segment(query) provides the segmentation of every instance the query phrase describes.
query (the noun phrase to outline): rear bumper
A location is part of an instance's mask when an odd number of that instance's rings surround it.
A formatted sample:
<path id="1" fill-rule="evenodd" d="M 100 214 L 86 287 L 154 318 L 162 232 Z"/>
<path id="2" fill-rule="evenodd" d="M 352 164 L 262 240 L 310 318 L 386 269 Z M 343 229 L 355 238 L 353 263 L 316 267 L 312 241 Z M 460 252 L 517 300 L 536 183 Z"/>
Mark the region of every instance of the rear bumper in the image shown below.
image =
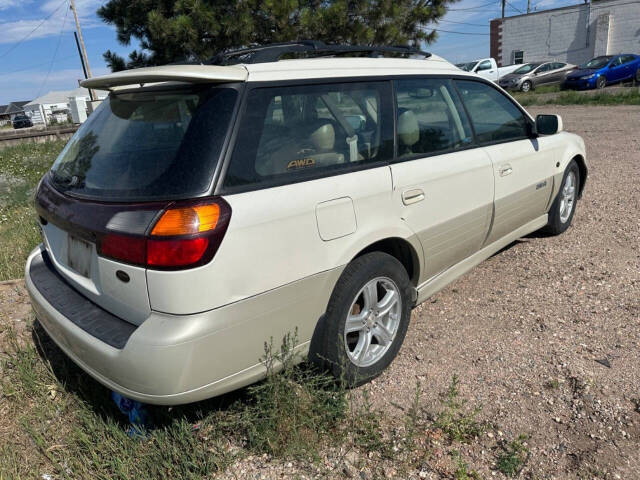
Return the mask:
<path id="1" fill-rule="evenodd" d="M 42 251 L 39 246 L 28 258 L 25 273 L 26 284 L 37 317 L 44 329 L 59 347 L 82 369 L 108 388 L 145 403 L 168 405 L 189 403 L 225 393 L 257 381 L 264 376 L 265 368 L 260 360 L 264 353 L 264 345 L 272 337 L 276 343 L 288 332 L 298 331 L 299 344 L 297 348 L 302 353 L 306 351 L 317 320 L 326 308 L 329 296 L 341 269 L 331 270 L 230 305 L 199 314 L 178 316 L 154 312 L 138 327 L 134 327 L 121 347 L 111 345 L 63 314 L 55 299 L 55 284 L 47 292 L 34 282 L 31 272 L 32 262 L 42 262 Z"/>

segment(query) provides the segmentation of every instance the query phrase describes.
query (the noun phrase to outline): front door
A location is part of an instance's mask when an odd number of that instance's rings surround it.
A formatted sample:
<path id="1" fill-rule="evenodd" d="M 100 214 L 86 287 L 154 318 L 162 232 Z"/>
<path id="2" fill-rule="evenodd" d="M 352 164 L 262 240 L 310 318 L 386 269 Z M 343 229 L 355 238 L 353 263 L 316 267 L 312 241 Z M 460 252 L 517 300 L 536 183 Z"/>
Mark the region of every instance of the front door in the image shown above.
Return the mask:
<path id="1" fill-rule="evenodd" d="M 486 242 L 488 244 L 512 232 L 521 226 L 545 213 L 552 190 L 552 178 L 556 160 L 556 141 L 551 137 L 532 138 L 530 134 L 529 120 L 515 103 L 491 85 L 475 81 L 455 80 L 474 127 L 477 141 L 482 145 L 485 152 L 491 159 L 495 181 L 494 213 L 491 230 Z"/>
<path id="2" fill-rule="evenodd" d="M 451 80 L 433 79 L 399 80 L 395 82 L 397 109 L 397 161 L 392 165 L 393 199 L 401 217 L 417 235 L 422 245 L 426 267 L 421 275 L 420 283 L 425 281 L 472 254 L 480 248 L 487 234 L 492 209 L 494 182 L 491 161 L 482 148 L 474 148 L 472 131 Z"/>

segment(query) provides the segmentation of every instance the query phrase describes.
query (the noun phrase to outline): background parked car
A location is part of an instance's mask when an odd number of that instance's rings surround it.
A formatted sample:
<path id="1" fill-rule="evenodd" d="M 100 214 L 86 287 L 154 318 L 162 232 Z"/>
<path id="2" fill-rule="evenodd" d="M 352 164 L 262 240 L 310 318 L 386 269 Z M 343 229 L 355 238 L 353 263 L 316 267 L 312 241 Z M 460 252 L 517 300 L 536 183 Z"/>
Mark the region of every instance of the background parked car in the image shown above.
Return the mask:
<path id="1" fill-rule="evenodd" d="M 497 83 L 503 88 L 509 90 L 520 90 L 526 92 L 538 86 L 545 85 L 558 84 L 562 83 L 569 72 L 577 67 L 575 65 L 561 62 L 538 62 L 524 64 L 513 72 L 501 78 Z"/>
<path id="2" fill-rule="evenodd" d="M 512 72 L 521 66 L 518 64 L 510 65 L 502 67 L 498 67 L 495 59 L 491 58 L 485 58 L 470 62 L 457 64 L 457 67 L 465 71 L 476 73 L 481 76 L 490 80 L 496 82 L 502 77 Z"/>
<path id="3" fill-rule="evenodd" d="M 13 120 L 12 123 L 14 129 L 24 128 L 33 126 L 33 124 L 30 118 L 25 115 L 16 115 Z"/>
<path id="4" fill-rule="evenodd" d="M 634 79 L 636 82 L 640 82 L 640 56 L 633 54 L 620 54 L 613 56 L 600 56 L 594 58 L 582 65 L 580 65 L 576 71 L 569 74 L 563 83 L 563 88 L 577 89 L 604 88 L 606 85 Z"/>

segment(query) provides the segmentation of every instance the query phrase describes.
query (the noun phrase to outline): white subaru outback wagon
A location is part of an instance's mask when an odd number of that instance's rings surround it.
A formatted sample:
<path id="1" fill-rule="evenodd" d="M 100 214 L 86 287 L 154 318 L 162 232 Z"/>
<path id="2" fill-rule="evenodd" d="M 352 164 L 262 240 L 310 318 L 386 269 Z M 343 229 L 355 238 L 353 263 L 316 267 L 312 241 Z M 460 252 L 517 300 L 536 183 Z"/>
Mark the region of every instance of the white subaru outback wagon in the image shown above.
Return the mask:
<path id="1" fill-rule="evenodd" d="M 265 376 L 264 343 L 297 331 L 297 350 L 355 385 L 377 376 L 395 358 L 406 334 L 412 308 L 515 239 L 541 229 L 557 235 L 569 227 L 588 174 L 583 139 L 563 131 L 560 117 L 542 114 L 535 120 L 502 89 L 433 55 L 410 48 L 333 46 L 315 42 L 298 42 L 230 52 L 205 65 L 174 65 L 132 70 L 89 79 L 82 85 L 112 91 L 70 140 L 36 190 L 36 206 L 44 240 L 26 260 L 26 282 L 38 320 L 49 335 L 74 362 L 105 386 L 133 399 L 154 404 L 180 404 L 211 397 L 252 383 Z"/>

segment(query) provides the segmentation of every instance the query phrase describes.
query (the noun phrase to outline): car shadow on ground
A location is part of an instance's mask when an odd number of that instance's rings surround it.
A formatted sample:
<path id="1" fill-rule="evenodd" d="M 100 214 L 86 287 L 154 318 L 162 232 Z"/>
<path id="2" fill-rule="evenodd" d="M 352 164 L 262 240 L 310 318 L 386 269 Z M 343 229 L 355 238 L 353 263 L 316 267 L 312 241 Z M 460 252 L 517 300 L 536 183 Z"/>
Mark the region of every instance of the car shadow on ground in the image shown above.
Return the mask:
<path id="1" fill-rule="evenodd" d="M 44 363 L 49 365 L 54 375 L 66 392 L 77 397 L 88 408 L 105 422 L 110 420 L 127 429 L 129 425 L 128 417 L 121 412 L 111 398 L 111 391 L 95 380 L 74 363 L 55 343 L 36 318 L 33 324 L 31 335 L 38 354 Z M 206 400 L 189 404 L 170 407 L 166 406 L 145 405 L 149 419 L 148 428 L 152 430 L 166 427 L 177 421 L 186 421 L 195 425 L 205 417 L 217 411 L 227 410 L 237 402 L 247 401 L 247 388 Z"/>

